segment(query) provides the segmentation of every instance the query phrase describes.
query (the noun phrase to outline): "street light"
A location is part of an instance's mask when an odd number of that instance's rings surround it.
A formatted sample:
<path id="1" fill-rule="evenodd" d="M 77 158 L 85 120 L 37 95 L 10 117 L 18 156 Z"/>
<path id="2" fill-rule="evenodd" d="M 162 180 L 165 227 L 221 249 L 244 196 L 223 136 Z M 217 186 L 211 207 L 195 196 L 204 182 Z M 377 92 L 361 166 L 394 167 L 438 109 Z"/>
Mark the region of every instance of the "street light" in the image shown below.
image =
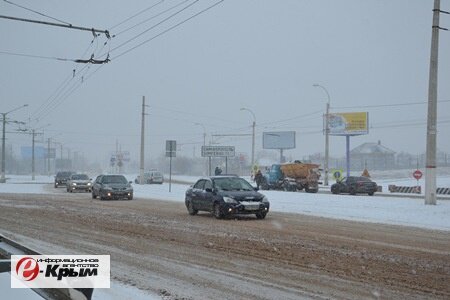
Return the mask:
<path id="1" fill-rule="evenodd" d="M 3 120 L 2 140 L 2 160 L 1 177 L 0 182 L 2 183 L 6 182 L 5 175 L 5 136 L 6 130 L 5 132 L 6 124 L 6 115 L 13 112 L 18 110 L 24 107 L 27 107 L 28 105 L 29 104 L 25 104 L 23 105 L 18 107 L 12 110 L 5 113 L 1 113 Z"/>
<path id="2" fill-rule="evenodd" d="M 329 118 L 330 100 L 330 96 L 326 88 L 321 85 L 317 84 L 313 84 L 314 87 L 319 87 L 324 90 L 327 95 L 328 100 L 326 104 L 325 126 L 325 162 L 324 167 L 325 171 L 324 180 L 324 185 L 328 187 L 328 172 L 329 152 Z"/>
<path id="3" fill-rule="evenodd" d="M 256 119 L 255 115 L 252 110 L 251 110 L 247 108 L 242 108 L 239 110 L 243 111 L 247 111 L 251 113 L 253 117 L 252 132 L 252 149 L 251 162 L 251 166 L 253 172 L 254 162 L 255 142 L 255 133 Z"/>
<path id="4" fill-rule="evenodd" d="M 194 125 L 201 126 L 203 129 L 203 147 L 207 146 L 206 145 L 206 130 L 205 126 L 201 123 L 194 123 Z M 211 158 L 209 158 L 209 165 L 205 160 L 205 167 L 206 173 L 204 174 L 209 174 L 210 176 L 211 162 Z"/>
<path id="5" fill-rule="evenodd" d="M 197 125 L 202 127 L 203 129 L 203 146 L 207 145 L 206 144 L 206 130 L 205 126 L 201 123 L 194 123 L 194 125 Z"/>

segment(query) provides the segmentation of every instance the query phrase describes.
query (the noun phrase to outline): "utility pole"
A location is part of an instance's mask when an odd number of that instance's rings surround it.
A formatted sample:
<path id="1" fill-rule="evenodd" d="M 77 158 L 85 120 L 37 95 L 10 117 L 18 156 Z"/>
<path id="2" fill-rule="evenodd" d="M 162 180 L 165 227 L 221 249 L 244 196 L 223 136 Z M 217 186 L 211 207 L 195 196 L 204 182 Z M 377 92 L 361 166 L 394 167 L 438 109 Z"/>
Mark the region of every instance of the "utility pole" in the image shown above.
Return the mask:
<path id="1" fill-rule="evenodd" d="M 144 152 L 144 145 L 145 133 L 144 135 L 145 129 L 145 106 L 146 108 L 145 101 L 145 96 L 143 96 L 142 101 L 142 107 L 141 126 L 141 140 L 140 159 L 140 171 L 139 184 L 144 184 L 144 170 L 145 166 L 144 161 L 145 157 Z"/>
<path id="2" fill-rule="evenodd" d="M 430 62 L 429 79 L 428 102 L 427 127 L 426 163 L 425 176 L 425 205 L 436 205 L 436 144 L 437 128 L 436 124 L 437 112 L 437 95 L 438 73 L 438 56 L 439 32 L 440 0 L 435 0 L 434 3 L 433 13 L 432 34 L 431 47 Z"/>
<path id="3" fill-rule="evenodd" d="M 327 89 L 323 86 L 319 84 L 313 84 L 314 87 L 320 87 L 326 93 L 327 97 L 326 109 L 325 122 L 325 151 L 324 172 L 324 186 L 328 186 L 328 173 L 329 165 L 328 167 L 329 159 L 329 136 L 330 132 L 329 125 L 329 120 L 330 100 L 330 96 Z"/>
<path id="4" fill-rule="evenodd" d="M 252 154 L 251 158 L 252 172 L 255 170 L 253 170 L 255 163 L 255 133 L 256 121 L 254 120 L 252 124 Z M 256 171 L 254 175 L 253 173 L 253 177 L 256 173 Z"/>
<path id="5" fill-rule="evenodd" d="M 253 171 L 255 160 L 255 135 L 256 119 L 255 115 L 253 111 L 247 108 L 242 108 L 239 110 L 243 111 L 247 111 L 250 112 L 253 118 L 252 129 L 252 144 L 251 167 L 251 171 L 254 176 Z"/>
<path id="6" fill-rule="evenodd" d="M 50 176 L 50 148 L 51 138 L 48 138 L 47 153 L 47 175 Z"/>
<path id="7" fill-rule="evenodd" d="M 6 139 L 5 135 L 6 131 L 6 122 L 7 124 L 6 118 L 7 114 L 11 113 L 24 107 L 28 107 L 28 103 L 5 113 L 1 113 L 2 117 L 3 128 L 2 129 L 2 161 L 1 174 L 0 183 L 4 183 L 6 182 L 5 173 L 5 165 L 6 159 L 5 152 L 6 154 L 5 143 Z M 23 124 L 25 124 L 22 122 L 14 121 L 14 123 Z"/>
<path id="8" fill-rule="evenodd" d="M 34 182 L 35 178 L 35 129 L 33 129 L 32 132 L 32 179 Z"/>
<path id="9" fill-rule="evenodd" d="M 2 139 L 2 162 L 1 173 L 1 177 L 0 182 L 4 183 L 6 182 L 5 175 L 5 161 L 6 163 L 5 154 L 5 150 L 6 152 L 5 145 L 5 136 L 6 118 L 6 113 L 2 113 L 3 120 Z"/>

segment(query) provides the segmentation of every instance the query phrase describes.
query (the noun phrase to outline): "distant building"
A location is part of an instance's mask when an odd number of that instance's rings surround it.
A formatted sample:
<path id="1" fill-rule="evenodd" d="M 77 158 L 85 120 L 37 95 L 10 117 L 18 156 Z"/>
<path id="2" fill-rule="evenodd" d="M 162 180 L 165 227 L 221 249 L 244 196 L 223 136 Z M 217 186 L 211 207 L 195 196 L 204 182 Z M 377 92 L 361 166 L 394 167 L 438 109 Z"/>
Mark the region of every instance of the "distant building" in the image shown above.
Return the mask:
<path id="1" fill-rule="evenodd" d="M 382 145 L 380 141 L 377 143 L 365 143 L 351 150 L 350 152 L 351 162 L 350 160 L 352 170 L 363 170 L 367 168 L 369 170 L 384 170 L 391 169 L 396 165 L 395 156 L 396 152 Z"/>

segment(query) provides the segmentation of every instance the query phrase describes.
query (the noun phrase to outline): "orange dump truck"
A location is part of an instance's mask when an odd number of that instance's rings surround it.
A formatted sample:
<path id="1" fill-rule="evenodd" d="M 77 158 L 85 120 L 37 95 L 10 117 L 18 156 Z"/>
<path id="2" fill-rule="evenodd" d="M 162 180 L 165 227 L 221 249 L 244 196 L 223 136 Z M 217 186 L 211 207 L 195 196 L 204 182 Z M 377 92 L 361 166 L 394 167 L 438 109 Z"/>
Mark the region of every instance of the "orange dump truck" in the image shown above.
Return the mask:
<path id="1" fill-rule="evenodd" d="M 308 163 L 295 162 L 293 163 L 275 164 L 271 166 L 270 170 L 265 174 L 261 184 L 261 189 L 265 190 L 274 189 L 292 191 L 305 190 L 306 192 L 315 193 L 318 191 L 318 187 L 320 175 L 320 165 L 316 164 Z"/>

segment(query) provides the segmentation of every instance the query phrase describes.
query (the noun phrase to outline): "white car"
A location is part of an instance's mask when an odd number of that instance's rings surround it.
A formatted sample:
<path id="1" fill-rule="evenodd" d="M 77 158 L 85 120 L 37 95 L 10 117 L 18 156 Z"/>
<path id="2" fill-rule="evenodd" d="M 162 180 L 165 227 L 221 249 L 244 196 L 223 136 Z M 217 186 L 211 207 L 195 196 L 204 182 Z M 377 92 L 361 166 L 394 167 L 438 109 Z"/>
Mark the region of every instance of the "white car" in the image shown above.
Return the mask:
<path id="1" fill-rule="evenodd" d="M 164 181 L 164 177 L 162 173 L 158 171 L 150 171 L 144 173 L 144 179 L 143 183 L 148 184 L 162 184 Z M 139 174 L 135 180 L 135 183 L 138 184 L 140 183 L 140 176 Z"/>

